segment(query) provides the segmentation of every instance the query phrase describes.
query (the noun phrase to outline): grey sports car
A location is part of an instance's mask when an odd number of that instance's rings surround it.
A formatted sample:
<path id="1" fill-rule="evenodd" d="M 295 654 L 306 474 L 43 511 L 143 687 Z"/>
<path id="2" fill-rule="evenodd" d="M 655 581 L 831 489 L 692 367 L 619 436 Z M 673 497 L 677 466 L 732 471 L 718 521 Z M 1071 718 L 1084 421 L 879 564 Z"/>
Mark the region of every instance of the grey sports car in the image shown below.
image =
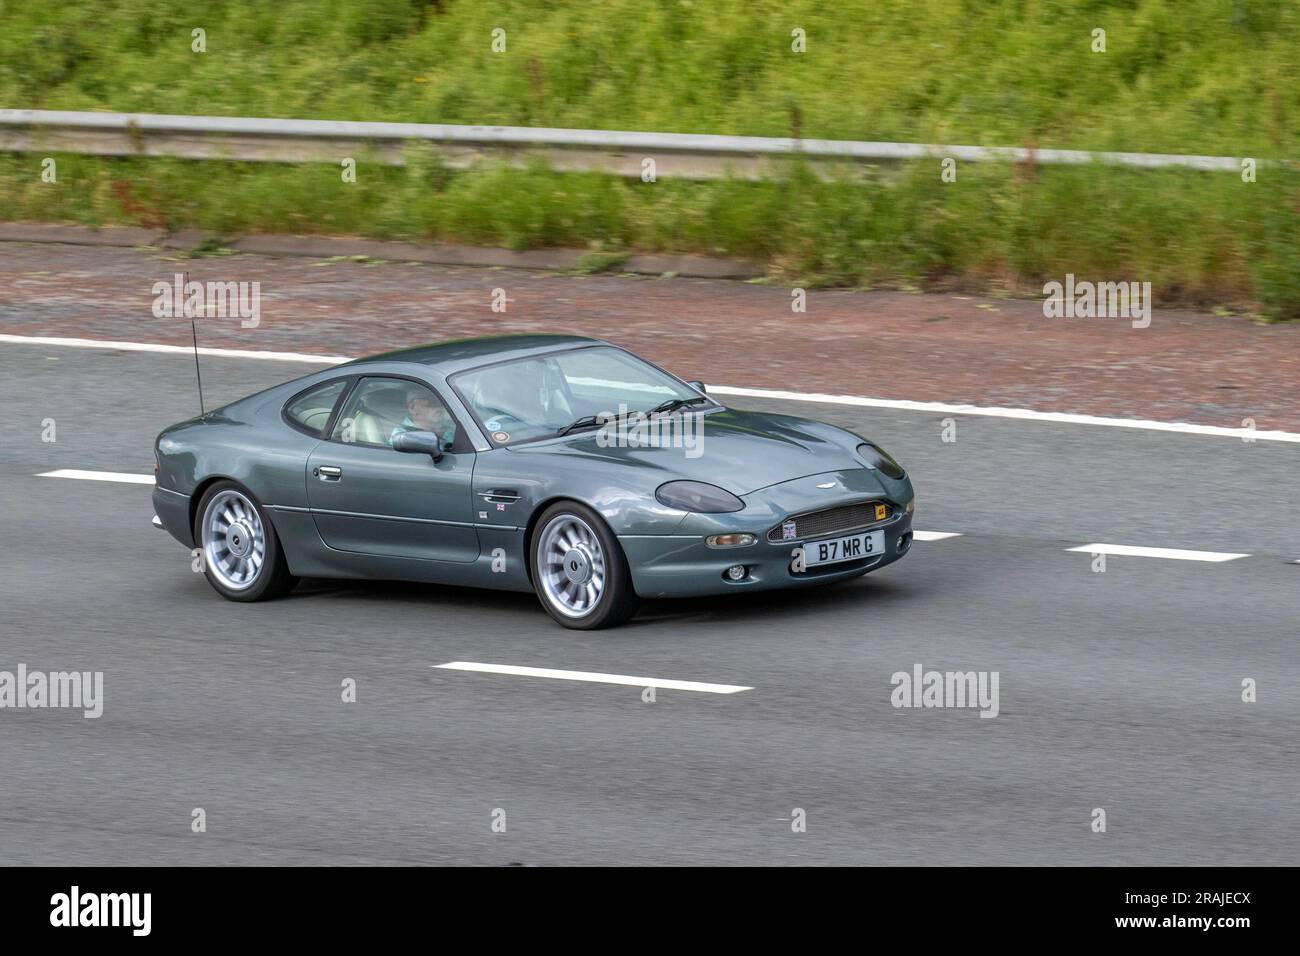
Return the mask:
<path id="1" fill-rule="evenodd" d="M 910 479 L 893 459 L 870 441 L 839 427 L 801 418 L 728 409 L 704 391 L 608 342 L 569 335 L 517 335 L 449 341 L 380 355 L 319 371 L 170 427 L 156 438 L 155 523 L 188 547 L 202 550 L 204 575 L 222 596 L 248 602 L 283 594 L 301 577 L 394 579 L 536 592 L 546 610 L 565 627 L 591 629 L 625 622 L 642 599 L 804 586 L 855 577 L 897 560 L 911 547 L 914 498 Z"/>

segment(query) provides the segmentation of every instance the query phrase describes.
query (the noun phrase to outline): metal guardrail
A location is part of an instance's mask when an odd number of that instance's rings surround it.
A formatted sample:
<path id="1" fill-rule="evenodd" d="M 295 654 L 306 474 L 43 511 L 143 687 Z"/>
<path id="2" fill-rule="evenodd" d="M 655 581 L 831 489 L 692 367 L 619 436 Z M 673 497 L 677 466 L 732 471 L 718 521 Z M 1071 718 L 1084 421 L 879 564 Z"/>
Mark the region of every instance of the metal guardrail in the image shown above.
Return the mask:
<path id="1" fill-rule="evenodd" d="M 619 131 L 540 128 L 4 109 L 0 111 L 0 151 L 46 151 L 118 156 L 150 156 L 280 162 L 339 162 L 346 157 L 389 165 L 404 165 L 413 144 L 428 144 L 450 167 L 466 167 L 491 155 L 517 162 L 540 154 L 556 169 L 640 177 L 646 158 L 654 158 L 656 175 L 709 180 L 727 175 L 755 179 L 770 175 L 774 163 L 797 156 L 820 164 L 868 164 L 950 157 L 960 162 L 994 162 L 1057 165 L 1105 164 L 1142 168 L 1176 168 L 1240 172 L 1242 158 L 1229 157 L 1064 150 Z"/>

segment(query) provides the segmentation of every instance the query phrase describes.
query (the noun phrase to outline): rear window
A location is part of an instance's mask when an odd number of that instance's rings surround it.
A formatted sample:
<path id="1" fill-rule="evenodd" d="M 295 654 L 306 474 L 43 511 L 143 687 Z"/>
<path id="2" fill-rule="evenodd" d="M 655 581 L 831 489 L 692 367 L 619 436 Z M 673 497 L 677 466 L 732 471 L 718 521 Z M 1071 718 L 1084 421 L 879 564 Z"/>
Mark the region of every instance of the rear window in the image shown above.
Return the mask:
<path id="1" fill-rule="evenodd" d="M 304 430 L 319 435 L 324 431 L 334 407 L 347 385 L 347 379 L 339 379 L 321 385 L 304 392 L 293 398 L 285 408 L 285 415 Z"/>

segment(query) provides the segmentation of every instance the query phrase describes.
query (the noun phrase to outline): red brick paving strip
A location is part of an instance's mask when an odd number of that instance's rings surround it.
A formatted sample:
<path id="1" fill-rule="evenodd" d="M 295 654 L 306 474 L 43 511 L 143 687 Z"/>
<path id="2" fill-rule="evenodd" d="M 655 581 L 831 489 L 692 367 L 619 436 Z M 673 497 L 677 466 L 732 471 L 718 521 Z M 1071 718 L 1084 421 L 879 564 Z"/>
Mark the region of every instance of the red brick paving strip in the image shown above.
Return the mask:
<path id="1" fill-rule="evenodd" d="M 529 270 L 278 258 L 255 254 L 180 260 L 171 252 L 144 249 L 0 242 L 0 332 L 189 345 L 189 322 L 154 318 L 152 286 L 186 269 L 198 281 L 260 281 L 261 325 L 243 330 L 237 320 L 207 320 L 200 329 L 201 344 L 217 347 L 359 355 L 447 338 L 508 332 L 573 332 L 611 339 L 687 377 L 720 384 L 1189 422 L 1237 428 L 1250 417 L 1258 429 L 1300 430 L 1300 325 L 1262 326 L 1237 317 L 1157 310 L 1148 329 L 1133 329 L 1125 319 L 1046 319 L 1039 301 L 892 292 L 809 291 L 805 314 L 793 314 L 788 288 L 716 279 L 556 275 Z M 491 311 L 493 289 L 506 292 L 506 313 Z"/>

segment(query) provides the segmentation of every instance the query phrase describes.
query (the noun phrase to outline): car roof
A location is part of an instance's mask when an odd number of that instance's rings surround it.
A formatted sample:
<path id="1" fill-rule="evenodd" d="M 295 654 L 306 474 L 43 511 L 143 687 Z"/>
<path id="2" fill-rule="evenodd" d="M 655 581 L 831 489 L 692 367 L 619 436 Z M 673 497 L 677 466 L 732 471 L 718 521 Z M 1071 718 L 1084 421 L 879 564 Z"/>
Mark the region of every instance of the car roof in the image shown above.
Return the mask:
<path id="1" fill-rule="evenodd" d="M 583 336 L 563 334 L 508 334 L 503 335 L 466 338 L 434 343 L 402 349 L 358 359 L 338 367 L 342 368 L 363 363 L 382 362 L 414 363 L 427 366 L 445 377 L 459 371 L 487 364 L 593 345 L 608 345 L 604 341 Z"/>

